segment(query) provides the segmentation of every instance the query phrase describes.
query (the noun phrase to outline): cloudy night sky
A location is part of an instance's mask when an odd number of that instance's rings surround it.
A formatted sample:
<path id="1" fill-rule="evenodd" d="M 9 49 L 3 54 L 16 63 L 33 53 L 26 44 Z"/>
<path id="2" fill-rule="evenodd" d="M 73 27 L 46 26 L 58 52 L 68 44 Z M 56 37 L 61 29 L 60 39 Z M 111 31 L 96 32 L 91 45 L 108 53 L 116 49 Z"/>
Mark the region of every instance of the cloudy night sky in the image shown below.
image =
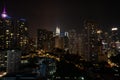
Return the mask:
<path id="1" fill-rule="evenodd" d="M 29 27 L 30 33 L 33 37 L 34 36 L 36 35 L 36 30 L 42 28 L 49 30 L 54 31 L 56 26 L 58 26 L 60 27 L 62 31 L 66 31 L 73 28 L 78 30 L 79 31 L 83 28 L 82 23 L 83 25 L 83 20 L 88 19 L 94 20 L 99 23 L 102 24 L 112 24 L 119 25 L 120 23 L 120 5 L 116 2 L 101 0 L 94 0 L 96 1 L 88 0 L 89 1 L 85 0 L 4 0 L 0 0 L 0 13 L 2 13 L 3 6 L 5 3 L 7 14 L 10 16 L 14 18 L 23 18 L 27 19 L 28 23 L 29 23 Z"/>

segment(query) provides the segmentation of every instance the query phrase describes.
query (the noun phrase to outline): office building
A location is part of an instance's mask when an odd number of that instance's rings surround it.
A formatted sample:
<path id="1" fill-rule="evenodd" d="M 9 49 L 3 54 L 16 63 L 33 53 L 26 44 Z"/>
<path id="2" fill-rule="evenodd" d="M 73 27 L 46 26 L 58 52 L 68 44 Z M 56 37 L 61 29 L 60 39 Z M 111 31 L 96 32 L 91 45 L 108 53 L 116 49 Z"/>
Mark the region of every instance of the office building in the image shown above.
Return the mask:
<path id="1" fill-rule="evenodd" d="M 19 72 L 20 63 L 21 59 L 21 51 L 19 50 L 7 50 L 7 73 L 15 73 Z"/>
<path id="2" fill-rule="evenodd" d="M 45 29 L 38 29 L 37 34 L 37 49 L 40 50 L 41 49 L 45 51 L 49 51 L 54 48 L 54 43 L 53 36 L 53 32 L 52 31 L 48 31 Z"/>
<path id="3" fill-rule="evenodd" d="M 4 10 L 0 19 L 0 41 L 1 39 L 0 45 L 0 49 L 3 50 L 19 49 L 21 49 L 26 48 L 24 47 L 28 44 L 29 40 L 28 28 L 27 23 L 25 19 L 15 19 L 8 16 L 4 16 L 8 14 L 4 11 L 6 10 Z"/>
<path id="4" fill-rule="evenodd" d="M 2 65 L 2 67 L 7 68 L 8 72 L 9 71 L 9 67 L 11 67 L 6 64 L 8 64 L 12 65 L 13 64 L 9 62 L 11 61 L 9 58 L 10 55 L 11 57 L 10 56 L 11 60 L 12 58 L 17 57 L 13 60 L 17 60 L 17 58 L 19 59 L 22 53 L 26 53 L 24 52 L 28 49 L 26 49 L 29 43 L 29 39 L 28 28 L 27 23 L 25 19 L 15 19 L 7 15 L 6 10 L 5 12 L 5 8 L 4 8 L 0 18 L 0 56 L 1 62 L 0 60 L 0 65 Z M 9 51 L 13 51 L 11 50 L 15 50 L 16 53 L 16 54 L 13 54 Z M 15 65 L 17 65 L 16 61 L 14 64 Z M 16 56 L 20 55 L 19 56 L 19 57 Z M 18 68 L 14 69 L 17 71 L 16 69 Z M 18 53 L 18 55 L 15 55 L 17 54 Z"/>
<path id="5" fill-rule="evenodd" d="M 76 43 L 77 45 L 77 35 L 75 30 L 73 29 L 69 31 L 69 53 L 72 54 L 77 54 L 77 48 L 75 47 L 77 47 Z"/>
<path id="6" fill-rule="evenodd" d="M 81 34 L 77 33 L 76 30 L 72 29 L 70 30 L 69 30 L 68 34 L 69 32 L 68 38 L 69 46 L 68 44 L 69 48 L 69 53 L 72 54 L 73 54 L 77 55 L 82 56 L 82 52 L 83 54 L 82 49 L 83 46 L 82 41 Z"/>
<path id="7" fill-rule="evenodd" d="M 96 22 L 92 21 L 85 21 L 84 24 L 84 29 L 85 27 L 84 34 L 85 35 L 84 38 L 85 36 L 84 41 L 85 45 L 84 43 L 85 47 L 84 46 L 85 53 L 85 59 L 88 61 L 98 61 L 98 44 L 97 46 L 98 39 L 97 41 L 98 37 L 97 34 L 98 24 Z"/>

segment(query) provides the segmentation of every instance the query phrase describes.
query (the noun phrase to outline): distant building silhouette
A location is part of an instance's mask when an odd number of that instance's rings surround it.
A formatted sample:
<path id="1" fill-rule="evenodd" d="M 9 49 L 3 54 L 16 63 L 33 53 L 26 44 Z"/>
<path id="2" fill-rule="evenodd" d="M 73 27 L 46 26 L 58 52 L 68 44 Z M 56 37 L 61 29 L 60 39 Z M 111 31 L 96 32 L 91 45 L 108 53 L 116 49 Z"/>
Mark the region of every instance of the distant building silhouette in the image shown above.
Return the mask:
<path id="1" fill-rule="evenodd" d="M 37 32 L 37 48 L 38 50 L 42 49 L 46 51 L 50 51 L 53 47 L 54 49 L 54 43 L 53 32 L 52 31 L 48 31 L 45 29 L 38 29 Z"/>

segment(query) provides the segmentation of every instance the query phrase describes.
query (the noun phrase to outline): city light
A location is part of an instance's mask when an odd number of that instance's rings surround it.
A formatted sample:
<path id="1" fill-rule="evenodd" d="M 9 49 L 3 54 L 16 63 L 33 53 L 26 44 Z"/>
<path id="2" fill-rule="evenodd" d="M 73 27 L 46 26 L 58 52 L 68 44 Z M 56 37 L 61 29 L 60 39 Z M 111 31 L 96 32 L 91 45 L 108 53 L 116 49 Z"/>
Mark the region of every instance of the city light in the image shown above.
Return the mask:
<path id="1" fill-rule="evenodd" d="M 60 35 L 60 28 L 58 27 L 56 27 L 56 35 Z"/>
<path id="2" fill-rule="evenodd" d="M 1 18 L 6 18 L 7 16 L 8 15 L 4 13 L 0 15 L 3 17 Z"/>
<path id="3" fill-rule="evenodd" d="M 112 28 L 112 31 L 114 31 L 118 30 L 118 28 Z"/>
<path id="4" fill-rule="evenodd" d="M 4 73 L 0 73 L 0 77 L 2 77 L 8 73 L 6 72 L 2 72 Z"/>
<path id="5" fill-rule="evenodd" d="M 6 10 L 4 7 L 2 14 L 1 15 L 2 18 L 6 18 L 7 17 Z"/>
<path id="6" fill-rule="evenodd" d="M 81 77 L 82 80 L 84 80 L 84 77 Z"/>
<path id="7" fill-rule="evenodd" d="M 98 30 L 97 33 L 99 34 L 103 31 L 100 30 Z"/>

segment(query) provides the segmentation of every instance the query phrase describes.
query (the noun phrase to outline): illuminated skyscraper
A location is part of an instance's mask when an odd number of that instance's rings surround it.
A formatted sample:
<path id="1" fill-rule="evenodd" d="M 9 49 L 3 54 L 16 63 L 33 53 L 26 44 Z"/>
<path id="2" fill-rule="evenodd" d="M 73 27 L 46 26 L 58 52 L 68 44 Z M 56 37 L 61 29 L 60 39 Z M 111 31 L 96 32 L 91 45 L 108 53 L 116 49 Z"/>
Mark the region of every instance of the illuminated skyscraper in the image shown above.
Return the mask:
<path id="1" fill-rule="evenodd" d="M 0 32 L 1 32 L 0 35 L 1 42 L 0 45 L 0 49 L 8 49 L 12 48 L 13 44 L 12 45 L 13 37 L 13 31 L 14 25 L 13 27 L 13 22 L 12 18 L 8 17 L 5 11 L 3 11 L 2 15 L 1 13 L 0 24 L 0 29 L 1 27 Z M 4 8 L 4 10 L 5 10 L 5 9 Z"/>
<path id="2" fill-rule="evenodd" d="M 113 27 L 111 30 L 111 38 L 112 42 L 115 42 L 120 40 L 119 33 L 119 28 L 117 27 Z"/>
<path id="3" fill-rule="evenodd" d="M 3 12 L 0 19 L 0 41 L 1 39 L 0 45 L 0 49 L 3 50 L 8 50 L 17 49 L 21 49 L 25 48 L 25 47 L 28 43 L 29 38 L 28 29 L 27 23 L 25 19 L 16 19 L 9 17 L 5 11 L 3 11 Z"/>
<path id="4" fill-rule="evenodd" d="M 1 15 L 2 18 L 4 18 L 8 17 L 7 12 L 6 14 L 6 9 L 5 6 Z"/>
<path id="5" fill-rule="evenodd" d="M 85 36 L 84 41 L 85 45 L 84 43 L 85 47 L 84 49 L 85 51 L 85 55 L 87 60 L 90 61 L 97 61 L 98 59 L 98 47 L 97 43 L 98 39 L 97 41 L 98 38 L 97 33 L 98 24 L 93 21 L 86 21 L 84 22 L 85 32 L 84 31 L 85 35 L 84 38 Z"/>
<path id="6" fill-rule="evenodd" d="M 16 20 L 15 31 L 15 33 L 16 37 L 15 35 L 16 39 L 17 46 L 20 46 L 18 48 L 23 50 L 27 49 L 26 48 L 29 44 L 29 39 L 28 26 L 27 21 L 24 19 L 18 19 L 20 20 Z M 16 29 L 16 27 L 17 27 L 17 28 Z"/>
<path id="7" fill-rule="evenodd" d="M 11 67 L 7 64 L 10 64 L 8 60 L 9 57 L 13 55 L 15 57 L 17 57 L 13 60 L 15 61 L 15 59 L 18 60 L 16 59 L 20 58 L 21 53 L 25 52 L 27 46 L 29 42 L 29 40 L 28 27 L 25 19 L 15 19 L 8 16 L 6 10 L 5 12 L 5 8 L 4 8 L 0 18 L 0 57 L 2 61 L 0 62 L 0 66 L 2 65 L 3 67 L 7 67 L 7 69 L 11 69 L 8 67 Z M 13 49 L 16 54 L 18 51 L 19 56 L 18 58 L 18 55 L 16 55 L 12 54 Z M 14 66 L 18 65 L 20 64 L 16 64 L 15 62 Z M 13 71 L 17 71 L 16 69 Z M 11 58 L 13 58 L 12 56 Z M 13 65 L 12 63 L 11 65 Z"/>
<path id="8" fill-rule="evenodd" d="M 110 44 L 110 47 L 112 54 L 108 54 L 110 55 L 114 55 L 114 56 L 118 54 L 119 51 L 120 53 L 120 44 L 119 46 L 120 42 L 120 32 L 119 34 L 120 30 L 119 27 L 115 27 L 115 26 L 111 28 L 111 37 L 110 35 L 111 40 L 109 44 Z"/>
<path id="9" fill-rule="evenodd" d="M 56 27 L 56 36 L 60 36 L 60 28 L 58 27 Z"/>
<path id="10" fill-rule="evenodd" d="M 61 37 L 61 35 L 60 28 L 58 27 L 56 27 L 56 32 L 54 38 L 55 36 L 55 48 L 59 48 L 63 49 L 64 44 L 63 37 Z"/>
<path id="11" fill-rule="evenodd" d="M 104 31 L 100 29 L 100 27 L 101 25 L 93 21 L 85 21 L 84 25 L 84 29 L 85 28 L 83 32 L 84 32 L 83 37 L 82 38 L 84 42 L 82 42 L 84 45 L 84 51 L 83 51 L 85 55 L 84 55 L 86 60 L 89 61 L 95 62 L 100 61 L 98 62 L 103 61 L 107 61 L 107 52 L 109 45 L 108 47 L 109 42 L 108 44 L 109 40 L 107 39 L 109 39 L 108 35 L 105 33 L 104 32 Z"/>

